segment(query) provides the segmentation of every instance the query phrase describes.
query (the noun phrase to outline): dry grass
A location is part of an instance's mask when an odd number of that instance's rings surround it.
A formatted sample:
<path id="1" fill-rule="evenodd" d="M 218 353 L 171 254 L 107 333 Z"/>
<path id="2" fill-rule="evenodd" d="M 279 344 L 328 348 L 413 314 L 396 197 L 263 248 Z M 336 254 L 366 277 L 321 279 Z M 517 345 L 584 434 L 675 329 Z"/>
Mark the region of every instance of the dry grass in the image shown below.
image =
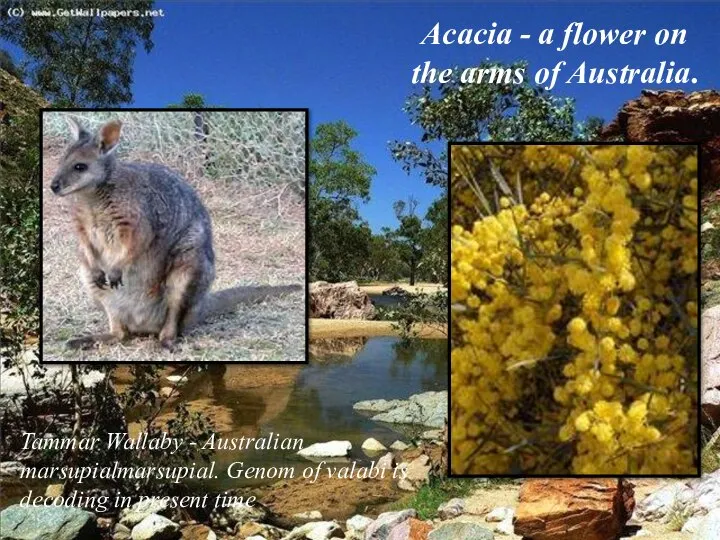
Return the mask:
<path id="1" fill-rule="evenodd" d="M 137 338 L 121 345 L 107 346 L 91 351 L 70 351 L 65 348 L 65 341 L 75 335 L 108 331 L 105 315 L 86 295 L 79 278 L 75 239 L 69 213 L 70 200 L 53 197 L 48 187 L 56 169 L 62 146 L 60 141 L 46 139 L 43 156 L 43 361 L 170 361 L 177 362 L 200 361 L 304 361 L 305 352 L 305 309 L 303 292 L 294 293 L 249 306 L 240 306 L 234 314 L 210 321 L 186 335 L 173 353 L 161 350 L 154 339 Z M 305 210 L 303 200 L 293 190 L 281 187 L 247 187 L 245 183 L 201 178 L 190 180 L 210 212 L 213 223 L 217 275 L 213 291 L 239 285 L 274 285 L 305 282 Z"/>

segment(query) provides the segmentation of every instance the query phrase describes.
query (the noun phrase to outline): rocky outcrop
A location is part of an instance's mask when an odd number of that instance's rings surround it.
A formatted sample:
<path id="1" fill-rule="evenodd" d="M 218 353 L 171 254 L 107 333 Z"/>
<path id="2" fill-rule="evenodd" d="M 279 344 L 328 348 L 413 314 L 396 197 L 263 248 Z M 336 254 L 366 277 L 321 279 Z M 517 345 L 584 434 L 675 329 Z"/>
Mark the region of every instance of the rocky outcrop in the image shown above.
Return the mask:
<path id="1" fill-rule="evenodd" d="M 701 394 L 702 412 L 701 417 L 703 424 L 710 426 L 717 426 L 720 422 L 720 305 L 710 308 L 702 313 L 701 327 L 702 331 L 701 342 Z"/>
<path id="2" fill-rule="evenodd" d="M 368 295 L 360 289 L 355 281 L 340 283 L 314 282 L 309 285 L 309 313 L 311 318 L 350 319 L 371 319 L 375 313 L 375 309 Z"/>
<path id="3" fill-rule="evenodd" d="M 702 143 L 702 188 L 705 193 L 720 186 L 720 92 L 710 90 L 688 93 L 681 91 L 651 91 L 647 90 L 642 92 L 640 98 L 629 101 L 623 105 L 615 119 L 603 130 L 601 137 L 605 139 L 619 139 L 630 142 L 680 143 L 685 142 Z"/>
<path id="4" fill-rule="evenodd" d="M 16 504 L 4 509 L 0 514 L 0 537 L 4 540 L 90 540 L 98 537 L 96 518 L 92 513 L 73 507 L 47 506 L 23 506 Z"/>
<path id="5" fill-rule="evenodd" d="M 687 516 L 702 516 L 720 508 L 720 470 L 704 475 L 700 478 L 683 481 L 674 481 L 667 484 L 652 493 L 638 503 L 633 516 L 633 521 L 654 521 L 665 522 L 671 513 L 680 511 Z"/>
<path id="6" fill-rule="evenodd" d="M 411 396 L 408 400 L 386 400 L 382 399 L 362 401 L 354 404 L 353 409 L 358 410 L 378 413 L 371 418 L 376 421 L 400 424 L 413 424 L 439 428 L 444 426 L 447 418 L 448 391 L 439 392 L 427 392 Z"/>
<path id="7" fill-rule="evenodd" d="M 567 540 L 571 538 L 581 538 L 585 540 L 605 540 L 618 538 L 634 507 L 633 489 L 631 484 L 617 479 L 529 479 L 524 482 L 519 494 L 519 503 L 515 513 L 514 526 L 515 534 L 534 540 Z"/>

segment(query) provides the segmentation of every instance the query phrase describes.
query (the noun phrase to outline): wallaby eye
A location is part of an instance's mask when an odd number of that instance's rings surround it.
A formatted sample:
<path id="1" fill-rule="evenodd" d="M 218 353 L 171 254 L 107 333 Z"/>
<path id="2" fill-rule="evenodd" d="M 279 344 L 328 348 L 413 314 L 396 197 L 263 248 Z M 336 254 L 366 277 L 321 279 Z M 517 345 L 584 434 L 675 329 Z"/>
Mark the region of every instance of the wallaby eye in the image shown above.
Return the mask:
<path id="1" fill-rule="evenodd" d="M 78 163 L 74 165 L 74 169 L 81 172 L 87 170 L 88 168 L 87 164 L 83 163 Z"/>

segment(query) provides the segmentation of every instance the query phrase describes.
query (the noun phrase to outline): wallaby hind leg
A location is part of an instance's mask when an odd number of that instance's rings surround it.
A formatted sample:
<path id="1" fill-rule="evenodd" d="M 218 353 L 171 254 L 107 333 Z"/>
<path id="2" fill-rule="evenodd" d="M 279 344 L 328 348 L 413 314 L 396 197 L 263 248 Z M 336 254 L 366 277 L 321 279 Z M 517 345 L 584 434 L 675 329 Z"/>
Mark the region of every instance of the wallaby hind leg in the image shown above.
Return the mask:
<path id="1" fill-rule="evenodd" d="M 166 279 L 166 291 L 167 313 L 165 322 L 158 336 L 161 346 L 166 349 L 172 351 L 179 333 L 183 330 L 183 323 L 188 313 L 199 301 L 209 287 L 209 281 L 203 277 L 202 264 L 194 261 L 181 260 L 175 262 Z"/>

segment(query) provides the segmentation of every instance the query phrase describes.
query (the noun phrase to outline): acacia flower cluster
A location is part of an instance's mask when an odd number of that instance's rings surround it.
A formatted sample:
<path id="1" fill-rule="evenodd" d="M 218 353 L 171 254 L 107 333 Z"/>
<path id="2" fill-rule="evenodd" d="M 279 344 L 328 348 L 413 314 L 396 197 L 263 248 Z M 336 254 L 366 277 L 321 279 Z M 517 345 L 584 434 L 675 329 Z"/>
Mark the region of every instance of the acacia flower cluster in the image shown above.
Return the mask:
<path id="1" fill-rule="evenodd" d="M 451 467 L 455 474 L 695 474 L 698 466 L 697 446 L 698 192 L 696 147 L 684 146 L 591 145 L 453 146 L 451 278 L 452 327 L 451 382 Z M 465 162 L 461 174 L 456 173 L 455 160 Z M 490 212 L 478 213 L 490 201 L 495 201 Z"/>

